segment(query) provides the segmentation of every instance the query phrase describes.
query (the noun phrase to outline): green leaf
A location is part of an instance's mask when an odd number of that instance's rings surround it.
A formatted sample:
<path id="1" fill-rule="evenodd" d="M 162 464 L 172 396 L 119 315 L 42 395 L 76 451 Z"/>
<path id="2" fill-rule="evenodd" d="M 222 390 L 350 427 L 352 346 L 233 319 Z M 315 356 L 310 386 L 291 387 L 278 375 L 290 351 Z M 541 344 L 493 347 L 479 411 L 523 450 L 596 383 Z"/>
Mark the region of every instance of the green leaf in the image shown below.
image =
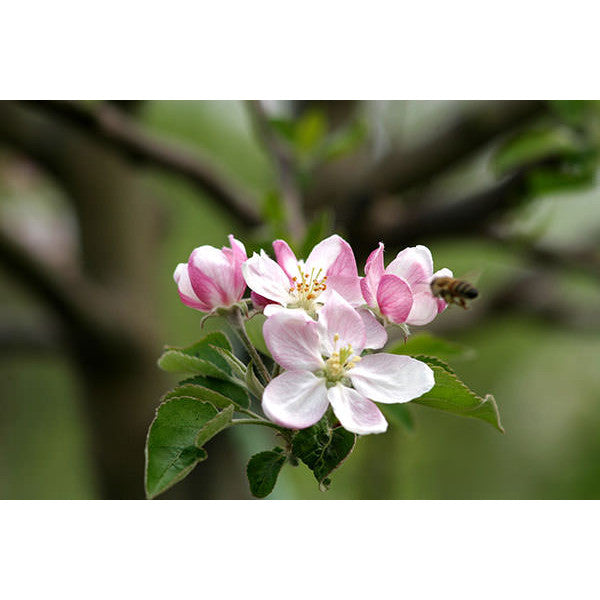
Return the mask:
<path id="1" fill-rule="evenodd" d="M 521 167 L 552 157 L 571 157 L 580 153 L 583 149 L 581 140 L 573 130 L 564 126 L 542 127 L 521 132 L 511 137 L 503 143 L 497 151 L 493 159 L 495 170 L 501 175 Z"/>
<path id="2" fill-rule="evenodd" d="M 273 117 L 268 119 L 269 125 L 283 138 L 289 143 L 293 143 L 295 134 L 295 121 L 290 119 Z"/>
<path id="3" fill-rule="evenodd" d="M 381 404 L 379 407 L 387 419 L 404 426 L 409 431 L 414 431 L 414 418 L 406 404 L 400 403 L 398 404 Z"/>
<path id="4" fill-rule="evenodd" d="M 265 356 L 272 357 L 266 345 L 263 334 L 263 326 L 267 318 L 262 314 L 257 314 L 245 323 L 246 331 L 253 345 Z"/>
<path id="5" fill-rule="evenodd" d="M 308 153 L 314 150 L 322 142 L 327 131 L 327 120 L 322 110 L 314 109 L 306 112 L 296 124 L 295 129 L 295 134 L 294 138 L 296 149 L 302 153 Z"/>
<path id="6" fill-rule="evenodd" d="M 262 399 L 264 389 L 263 385 L 256 375 L 254 369 L 253 363 L 251 360 L 246 371 L 245 381 L 247 389 L 259 400 Z"/>
<path id="7" fill-rule="evenodd" d="M 200 447 L 207 441 L 230 424 L 233 412 L 233 405 L 220 412 L 208 402 L 202 402 L 194 398 L 177 397 L 166 401 L 158 407 L 155 418 L 150 426 L 146 447 L 146 476 L 145 481 L 147 498 L 153 498 L 162 493 L 184 478 L 194 468 L 197 463 L 207 458 L 207 452 Z"/>
<path id="8" fill-rule="evenodd" d="M 213 332 L 198 342 L 186 348 L 166 347 L 165 351 L 158 361 L 159 368 L 169 372 L 175 372 L 194 373 L 224 379 L 230 379 L 232 374 L 230 366 L 214 347 L 220 347 L 231 352 L 231 346 L 225 335 L 220 332 Z"/>
<path id="9" fill-rule="evenodd" d="M 586 120 L 595 109 L 595 103 L 597 106 L 597 101 L 577 100 L 552 100 L 548 102 L 550 107 L 558 117 L 566 123 L 573 126 L 580 126 L 584 124 Z"/>
<path id="10" fill-rule="evenodd" d="M 597 158 L 593 152 L 589 152 L 572 157 L 562 159 L 558 164 L 550 166 L 540 166 L 533 170 L 528 176 L 529 193 L 533 196 L 537 196 L 545 194 L 588 187 L 595 182 Z"/>
<path id="11" fill-rule="evenodd" d="M 327 161 L 334 160 L 347 154 L 357 149 L 366 139 L 368 132 L 368 127 L 365 121 L 361 119 L 356 119 L 349 126 L 330 136 L 326 143 L 322 153 L 322 160 Z"/>
<path id="12" fill-rule="evenodd" d="M 263 498 L 271 493 L 276 483 L 279 474 L 285 462 L 286 458 L 281 448 L 276 448 L 272 450 L 259 453 L 253 456 L 248 463 L 247 468 L 247 475 L 251 492 L 256 497 Z"/>
<path id="13" fill-rule="evenodd" d="M 331 429 L 326 416 L 319 423 L 298 432 L 292 440 L 292 450 L 294 455 L 305 463 L 308 468 L 312 471 L 322 491 L 326 490 L 330 482 L 328 476 L 347 458 L 354 448 L 357 436 L 341 427 Z"/>
<path id="14" fill-rule="evenodd" d="M 413 404 L 419 404 L 461 416 L 476 418 L 485 421 L 504 434 L 504 430 L 501 424 L 497 405 L 493 396 L 489 394 L 482 398 L 466 386 L 443 361 L 432 357 L 419 356 L 418 359 L 428 363 L 434 372 L 435 384 L 431 391 L 412 401 Z"/>
<path id="15" fill-rule="evenodd" d="M 262 205 L 262 209 L 261 211 L 263 219 L 273 227 L 275 231 L 280 231 L 284 225 L 286 216 L 285 207 L 281 195 L 276 191 L 270 191 L 265 194 Z"/>
<path id="16" fill-rule="evenodd" d="M 439 367 L 452 374 L 455 374 L 453 370 L 447 363 L 440 359 L 436 357 L 429 356 L 423 355 L 413 355 L 412 358 L 419 360 L 426 363 L 430 366 L 434 366 Z"/>
<path id="17" fill-rule="evenodd" d="M 232 402 L 236 405 L 242 408 L 249 408 L 250 404 L 250 400 L 246 390 L 238 384 L 228 381 L 207 377 L 198 376 L 181 381 L 179 384 L 168 396 L 173 397 L 177 395 L 192 396 L 209 401 L 220 408 L 223 404 L 223 399 L 225 399 L 227 405 Z M 206 395 L 206 389 L 217 394 L 203 398 L 202 395 Z M 184 388 L 188 393 L 177 393 Z"/>
<path id="18" fill-rule="evenodd" d="M 422 355 L 433 356 L 444 359 L 463 359 L 470 358 L 474 355 L 474 351 L 469 348 L 453 342 L 434 336 L 428 332 L 423 332 L 410 337 L 405 343 L 401 343 L 387 351 L 394 354 L 408 355 L 412 356 L 417 355 Z"/>
<path id="19" fill-rule="evenodd" d="M 212 347 L 217 351 L 222 358 L 226 361 L 230 368 L 233 375 L 239 379 L 244 380 L 246 373 L 246 366 L 240 359 L 236 357 L 232 351 L 216 346 Z"/>

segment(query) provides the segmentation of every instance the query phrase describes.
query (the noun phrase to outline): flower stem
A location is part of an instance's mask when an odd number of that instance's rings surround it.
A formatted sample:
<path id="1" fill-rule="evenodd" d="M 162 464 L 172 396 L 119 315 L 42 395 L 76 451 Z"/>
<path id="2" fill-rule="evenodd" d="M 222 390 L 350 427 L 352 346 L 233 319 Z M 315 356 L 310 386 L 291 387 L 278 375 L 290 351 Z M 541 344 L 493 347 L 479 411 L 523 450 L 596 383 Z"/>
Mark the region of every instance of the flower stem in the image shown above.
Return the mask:
<path id="1" fill-rule="evenodd" d="M 255 420 L 267 422 L 266 419 L 265 419 L 258 414 L 248 409 L 245 409 L 237 406 L 235 410 L 238 412 L 241 412 L 250 416 Z"/>
<path id="2" fill-rule="evenodd" d="M 230 422 L 234 425 L 260 425 L 273 428 L 283 432 L 287 430 L 284 428 L 272 422 L 264 420 L 248 419 L 234 419 Z"/>
<path id="3" fill-rule="evenodd" d="M 253 362 L 256 366 L 263 380 L 263 383 L 267 384 L 271 381 L 271 377 L 258 352 L 247 335 L 242 314 L 239 308 L 238 308 L 229 315 L 229 321 L 235 331 L 245 347 Z"/>

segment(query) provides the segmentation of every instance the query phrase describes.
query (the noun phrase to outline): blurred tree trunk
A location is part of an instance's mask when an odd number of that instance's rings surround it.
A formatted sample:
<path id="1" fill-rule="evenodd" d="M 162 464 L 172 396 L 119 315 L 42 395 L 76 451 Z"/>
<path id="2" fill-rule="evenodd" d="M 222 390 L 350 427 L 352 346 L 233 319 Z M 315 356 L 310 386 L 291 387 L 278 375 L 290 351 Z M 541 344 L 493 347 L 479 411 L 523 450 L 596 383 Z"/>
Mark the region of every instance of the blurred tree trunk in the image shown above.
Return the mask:
<path id="1" fill-rule="evenodd" d="M 167 385 L 155 363 L 161 349 L 160 325 L 155 312 L 156 283 L 155 276 L 161 236 L 161 207 L 145 186 L 138 170 L 103 143 L 95 140 L 76 128 L 49 119 L 11 103 L 3 102 L 0 106 L 0 139 L 19 149 L 53 175 L 72 201 L 80 229 L 82 279 L 95 285 L 99 291 L 98 305 L 111 331 L 91 338 L 89 331 L 73 330 L 66 332 L 71 354 L 84 390 L 101 498 L 130 499 L 143 497 L 144 449 L 146 433 L 160 395 Z M 201 490 L 194 490 L 194 497 L 213 497 L 217 493 L 208 480 L 203 480 Z M 210 462 L 219 463 L 220 445 L 214 445 Z"/>

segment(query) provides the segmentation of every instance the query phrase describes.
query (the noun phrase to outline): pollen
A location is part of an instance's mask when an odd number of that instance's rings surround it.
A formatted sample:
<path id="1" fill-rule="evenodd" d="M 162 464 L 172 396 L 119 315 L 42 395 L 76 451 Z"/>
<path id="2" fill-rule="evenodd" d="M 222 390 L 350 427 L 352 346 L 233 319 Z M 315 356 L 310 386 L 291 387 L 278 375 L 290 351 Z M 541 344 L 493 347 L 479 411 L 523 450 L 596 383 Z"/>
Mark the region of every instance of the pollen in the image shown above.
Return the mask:
<path id="1" fill-rule="evenodd" d="M 313 268 L 309 271 L 305 272 L 303 262 L 297 265 L 298 271 L 298 275 L 291 278 L 290 286 L 288 290 L 291 296 L 295 296 L 295 302 L 289 304 L 305 309 L 310 313 L 314 308 L 314 303 L 321 293 L 327 289 L 327 275 L 323 275 L 323 268 L 317 269 Z"/>
<path id="2" fill-rule="evenodd" d="M 332 383 L 338 382 L 344 378 L 348 370 L 353 369 L 361 359 L 359 356 L 354 355 L 354 351 L 351 344 L 339 349 L 337 347 L 340 337 L 337 333 L 333 336 L 334 346 L 334 350 L 326 362 L 325 371 L 325 375 L 328 381 Z"/>

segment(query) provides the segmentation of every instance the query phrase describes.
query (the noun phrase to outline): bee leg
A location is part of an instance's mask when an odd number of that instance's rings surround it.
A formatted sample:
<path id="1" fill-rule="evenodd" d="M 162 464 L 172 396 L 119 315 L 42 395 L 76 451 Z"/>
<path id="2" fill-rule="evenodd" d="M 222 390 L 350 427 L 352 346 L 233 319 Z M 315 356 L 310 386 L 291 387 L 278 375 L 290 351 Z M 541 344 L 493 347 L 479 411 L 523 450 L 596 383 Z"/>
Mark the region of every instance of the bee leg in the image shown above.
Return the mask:
<path id="1" fill-rule="evenodd" d="M 459 300 L 458 298 L 458 303 L 463 309 L 467 310 L 468 308 L 468 307 L 464 298 L 460 298 Z"/>

